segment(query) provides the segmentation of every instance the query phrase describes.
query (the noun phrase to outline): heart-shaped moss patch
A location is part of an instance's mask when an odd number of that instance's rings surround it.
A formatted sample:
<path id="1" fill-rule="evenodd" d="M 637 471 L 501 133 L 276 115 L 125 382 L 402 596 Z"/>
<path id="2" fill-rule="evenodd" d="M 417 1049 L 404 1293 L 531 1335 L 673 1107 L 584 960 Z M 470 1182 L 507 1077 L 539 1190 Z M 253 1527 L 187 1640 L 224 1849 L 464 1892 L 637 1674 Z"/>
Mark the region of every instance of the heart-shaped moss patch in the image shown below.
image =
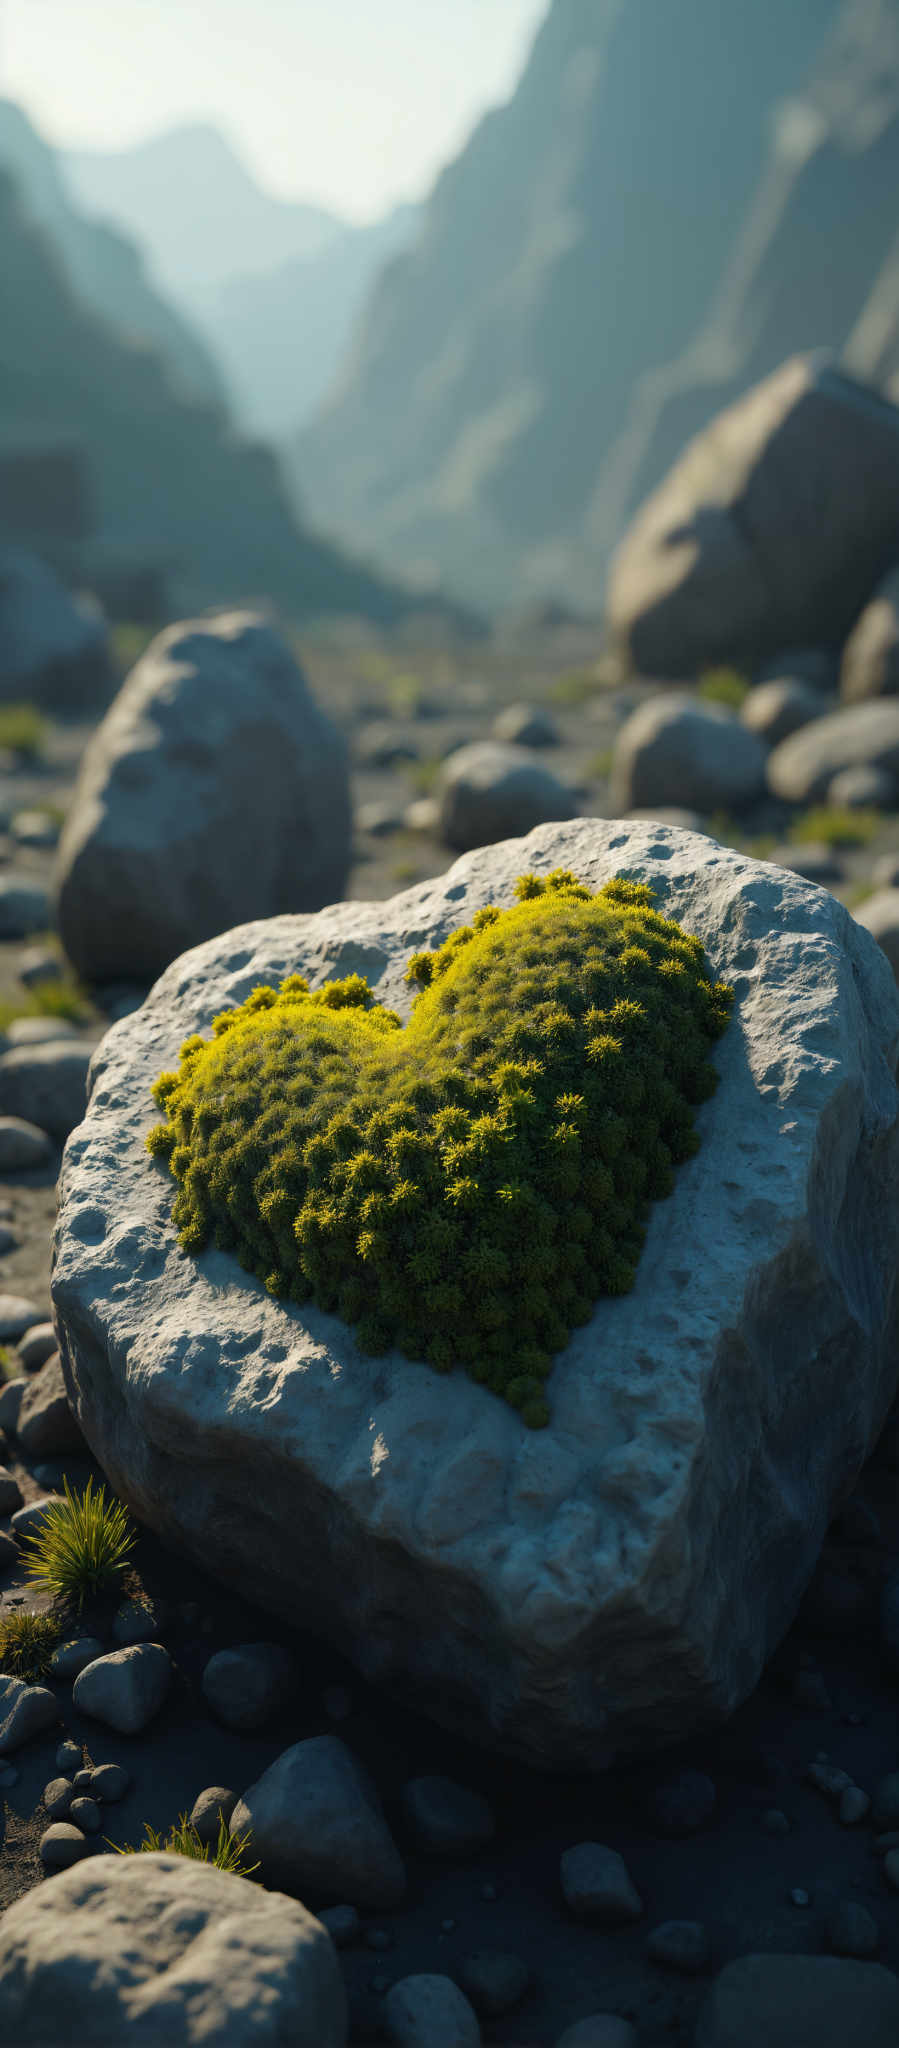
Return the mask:
<path id="1" fill-rule="evenodd" d="M 328 983 L 312 993 L 299 975 L 254 991 L 243 1004 L 214 1018 L 211 1041 L 195 1034 L 181 1047 L 180 1072 L 160 1075 L 152 1091 L 167 1118 L 146 1140 L 181 1184 L 173 1211 L 182 1247 L 195 1253 L 212 1238 L 279 1297 L 314 1301 L 355 1326 L 360 1347 L 374 1353 L 392 1346 L 445 1372 L 457 1362 L 539 1428 L 549 1419 L 543 1383 L 574 1325 L 587 1321 L 597 1298 L 632 1287 L 650 1200 L 671 1192 L 673 1166 L 697 1148 L 692 1111 L 717 1085 L 708 1046 L 725 1028 L 733 991 L 707 978 L 702 943 L 653 911 L 650 888 L 617 878 L 593 894 L 561 870 L 518 880 L 513 909 L 485 908 L 438 949 L 412 959 L 405 980 L 421 985 L 407 1024 L 378 1004 L 360 976 Z"/>

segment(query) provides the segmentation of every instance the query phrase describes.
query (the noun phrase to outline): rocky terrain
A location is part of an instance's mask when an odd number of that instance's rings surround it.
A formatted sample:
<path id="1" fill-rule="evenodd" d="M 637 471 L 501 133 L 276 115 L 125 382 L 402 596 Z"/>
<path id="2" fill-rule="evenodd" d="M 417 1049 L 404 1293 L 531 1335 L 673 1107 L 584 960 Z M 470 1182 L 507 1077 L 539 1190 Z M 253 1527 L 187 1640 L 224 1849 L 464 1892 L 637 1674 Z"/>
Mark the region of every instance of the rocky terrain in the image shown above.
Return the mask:
<path id="1" fill-rule="evenodd" d="M 894 1982 L 899 1972 L 899 1781 L 895 1743 L 897 1422 L 894 1414 L 832 1527 L 799 1614 L 750 1697 L 724 1727 L 601 1777 L 549 1776 L 488 1755 L 367 1682 L 335 1651 L 220 1584 L 143 1528 L 116 1601 L 87 1610 L 70 1631 L 89 1647 L 44 1684 L 55 1704 L 6 1749 L 0 1901 L 5 1906 L 69 1882 L 59 1864 L 166 1831 L 192 1810 L 203 1829 L 233 1811 L 291 1746 L 301 1773 L 305 1744 L 337 1739 L 321 1758 L 316 1839 L 325 1831 L 331 1863 L 294 1895 L 334 1933 L 348 2004 L 348 2042 L 490 2043 L 516 2048 L 749 2048 L 761 2033 L 790 2048 L 856 2035 L 884 2047 L 899 2036 Z M 544 815 L 613 815 L 629 808 L 675 814 L 756 855 L 793 863 L 859 911 L 899 869 L 899 822 L 890 795 L 894 738 L 869 746 L 867 803 L 812 801 L 771 792 L 765 762 L 802 737 L 801 708 L 831 715 L 840 703 L 836 665 L 806 658 L 805 675 L 757 677 L 749 711 L 744 678 L 713 676 L 687 692 L 698 726 L 685 752 L 641 741 L 639 718 L 676 720 L 680 695 L 652 681 L 597 653 L 595 634 L 530 628 L 517 640 L 454 650 L 334 633 L 296 643 L 309 686 L 347 741 L 355 825 L 345 898 L 376 901 L 445 870 L 459 845 L 488 842 L 517 813 L 521 831 Z M 50 1330 L 50 1246 L 62 1138 L 78 1117 L 87 1055 L 111 1020 L 135 1009 L 147 983 L 93 985 L 67 1036 L 34 1060 L 15 1042 L 54 1022 L 9 1023 L 0 1068 L 0 1113 L 54 1130 L 3 1170 L 0 1339 L 8 1344 L 8 1394 L 0 1393 L 8 1515 L 0 1614 L 50 1608 L 47 1595 L 30 1589 L 16 1541 L 35 1502 L 100 1470 L 73 1429 Z M 79 763 L 98 723 L 46 714 L 36 754 L 3 756 L 0 1001 L 20 1010 L 53 951 L 55 842 L 73 808 Z M 346 1757 L 365 1765 L 378 1794 L 377 1845 L 357 1849 L 359 1788 Z M 116 1669 L 78 1690 L 81 1663 L 129 1651 L 134 1666 L 124 1724 Z M 424 1975 L 453 1982 L 415 2019 L 415 1990 L 390 1991 Z M 407 1873 L 404 1895 L 372 1874 L 398 1847 Z M 140 1667 L 149 1636 L 166 1651 L 166 1680 Z M 122 1770 L 74 1783 L 77 1773 L 113 1764 Z M 717 755 L 706 731 L 724 724 L 727 739 Z M 480 759 L 461 773 L 462 750 L 478 746 Z M 749 1982 L 738 1959 L 760 1957 Z"/>

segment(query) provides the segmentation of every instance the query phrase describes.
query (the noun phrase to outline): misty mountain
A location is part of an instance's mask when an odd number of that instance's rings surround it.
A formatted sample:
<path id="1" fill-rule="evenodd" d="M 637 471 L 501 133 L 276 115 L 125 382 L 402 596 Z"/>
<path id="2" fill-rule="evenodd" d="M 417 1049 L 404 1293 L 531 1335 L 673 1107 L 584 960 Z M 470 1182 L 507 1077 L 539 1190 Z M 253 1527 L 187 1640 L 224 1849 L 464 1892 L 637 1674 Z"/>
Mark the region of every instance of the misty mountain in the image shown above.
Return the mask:
<path id="1" fill-rule="evenodd" d="M 114 219 L 139 239 L 162 286 L 179 305 L 212 313 L 220 287 L 231 278 L 263 274 L 295 259 L 317 256 L 345 224 L 324 208 L 274 197 L 261 188 L 229 141 L 210 123 L 178 125 L 138 145 L 115 151 L 66 151 L 61 157 L 71 189 L 81 207 Z"/>
<path id="2" fill-rule="evenodd" d="M 4 290 L 4 317 L 0 327 L 0 447 L 7 437 L 20 448 L 32 433 L 35 446 L 79 444 L 85 451 L 93 491 L 97 542 L 169 568 L 174 601 L 182 614 L 222 602 L 274 600 L 293 620 L 328 612 L 357 613 L 389 622 L 418 608 L 417 600 L 347 559 L 333 546 L 300 529 L 286 499 L 276 458 L 269 449 L 239 440 L 222 408 L 180 396 L 162 353 L 115 330 L 78 297 L 51 232 L 34 221 L 28 200 L 5 170 L 0 170 L 0 269 Z"/>
<path id="3" fill-rule="evenodd" d="M 12 101 L 0 98 L 0 165 L 12 174 L 26 196 L 31 218 L 49 232 L 73 290 L 90 309 L 112 322 L 121 333 L 156 346 L 165 352 L 174 382 L 184 395 L 224 404 L 226 391 L 213 354 L 189 324 L 161 297 L 150 282 L 141 253 L 127 236 L 103 222 L 82 218 L 70 198 L 55 152 L 44 143 L 23 111 Z"/>
<path id="4" fill-rule="evenodd" d="M 326 396 L 342 365 L 355 325 L 377 272 L 391 258 L 413 242 L 422 209 L 404 204 L 370 225 L 342 227 L 317 254 L 281 265 L 268 272 L 231 278 L 220 287 L 213 317 L 199 316 L 215 338 L 239 418 L 250 430 L 281 440 L 305 423 Z"/>
<path id="5" fill-rule="evenodd" d="M 299 488 L 331 530 L 376 551 L 386 563 L 440 576 L 475 601 L 496 606 L 549 592 L 595 607 L 605 572 L 600 540 L 622 516 L 629 490 L 615 490 L 616 473 L 626 469 L 623 428 L 640 384 L 678 361 L 719 310 L 750 216 L 762 244 L 774 229 L 756 210 L 766 165 L 784 131 L 777 109 L 801 100 L 841 8 L 836 0 L 756 0 L 745 9 L 708 0 L 674 8 L 669 0 L 552 0 L 517 90 L 507 105 L 489 113 L 434 187 L 416 243 L 381 275 L 366 309 L 354 350 L 332 398 L 292 446 Z M 823 252 L 842 189 L 836 158 L 814 202 L 828 210 L 816 223 L 805 208 L 795 234 Z M 846 295 L 854 321 L 874 283 L 880 233 L 866 230 Z M 795 336 L 779 340 L 777 308 L 762 292 L 756 309 L 779 359 L 799 345 Z M 790 261 L 785 247 L 776 269 L 786 288 Z M 761 256 L 743 239 L 743 271 Z M 641 467 L 639 490 L 650 488 L 651 465 Z"/>
<path id="6" fill-rule="evenodd" d="M 175 128 L 138 147 L 116 152 L 67 152 L 63 159 L 72 188 L 84 205 L 115 218 L 139 239 L 163 288 L 203 335 L 226 374 L 231 406 L 244 429 L 283 439 L 301 426 L 324 399 L 344 358 L 353 328 L 378 269 L 391 256 L 414 241 L 421 209 L 401 205 L 377 222 L 357 227 L 322 209 L 272 197 L 259 186 L 225 138 L 210 124 Z"/>

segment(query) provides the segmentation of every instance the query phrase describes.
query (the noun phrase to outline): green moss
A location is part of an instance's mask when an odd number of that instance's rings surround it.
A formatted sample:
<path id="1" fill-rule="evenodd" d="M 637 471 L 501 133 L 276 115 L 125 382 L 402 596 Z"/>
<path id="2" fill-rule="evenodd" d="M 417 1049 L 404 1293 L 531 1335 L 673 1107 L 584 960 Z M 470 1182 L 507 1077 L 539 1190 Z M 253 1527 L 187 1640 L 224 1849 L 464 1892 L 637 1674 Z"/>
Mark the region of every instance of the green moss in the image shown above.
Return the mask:
<path id="1" fill-rule="evenodd" d="M 697 694 L 703 701 L 720 704 L 738 711 L 747 696 L 750 686 L 748 680 L 736 669 L 724 666 L 706 670 L 701 675 L 697 688 Z"/>
<path id="2" fill-rule="evenodd" d="M 790 833 L 791 840 L 798 844 L 815 843 L 852 848 L 870 843 L 886 821 L 877 809 L 823 804 L 809 809 L 795 818 Z"/>
<path id="3" fill-rule="evenodd" d="M 653 911 L 650 888 L 616 878 L 594 895 L 561 869 L 548 877 L 522 876 L 512 909 L 484 908 L 436 950 L 413 957 L 405 979 L 419 988 L 406 1028 L 357 975 L 311 991 L 299 975 L 254 991 L 243 1004 L 214 1018 L 211 1040 L 195 1034 L 181 1047 L 179 1071 L 159 1075 L 152 1094 L 165 1115 L 146 1143 L 180 1183 L 173 1212 L 183 1250 L 196 1253 L 211 1242 L 235 1256 L 275 1297 L 314 1302 L 355 1326 L 360 1347 L 374 1354 L 393 1346 L 443 1372 L 459 1364 L 537 1427 L 549 1420 L 544 1385 L 553 1359 L 602 1294 L 621 1294 L 632 1287 L 650 1201 L 671 1191 L 673 1167 L 697 1149 L 692 1111 L 717 1085 L 708 1049 L 725 1026 L 733 992 L 708 977 L 701 943 Z"/>

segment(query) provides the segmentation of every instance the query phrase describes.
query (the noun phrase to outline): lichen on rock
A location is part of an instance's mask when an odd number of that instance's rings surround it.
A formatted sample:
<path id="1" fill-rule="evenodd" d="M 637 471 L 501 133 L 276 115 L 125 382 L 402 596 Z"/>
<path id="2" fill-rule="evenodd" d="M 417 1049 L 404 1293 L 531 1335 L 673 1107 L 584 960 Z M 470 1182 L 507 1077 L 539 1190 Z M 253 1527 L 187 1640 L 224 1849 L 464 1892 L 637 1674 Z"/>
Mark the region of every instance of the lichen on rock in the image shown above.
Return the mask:
<path id="1" fill-rule="evenodd" d="M 179 1071 L 159 1074 L 152 1095 L 166 1116 L 146 1140 L 180 1185 L 172 1213 L 184 1251 L 197 1253 L 211 1241 L 240 1260 L 276 1298 L 314 1301 L 355 1327 L 359 1348 L 375 1354 L 392 1346 L 444 1373 L 459 1364 L 538 1429 L 550 1419 L 544 1384 L 573 1327 L 589 1320 L 598 1296 L 626 1293 L 633 1284 L 650 1202 L 671 1192 L 674 1166 L 698 1149 L 692 1113 L 718 1082 L 707 1053 L 726 1026 L 733 990 L 709 977 L 702 943 L 656 913 L 650 887 L 616 876 L 593 894 L 564 868 L 545 877 L 520 876 L 512 908 L 485 907 L 434 951 L 413 955 L 405 979 L 419 988 L 408 1023 L 377 1002 L 361 975 L 326 982 L 314 992 L 299 974 L 263 987 L 213 1020 L 211 1040 L 195 1033 L 181 1046 Z"/>

